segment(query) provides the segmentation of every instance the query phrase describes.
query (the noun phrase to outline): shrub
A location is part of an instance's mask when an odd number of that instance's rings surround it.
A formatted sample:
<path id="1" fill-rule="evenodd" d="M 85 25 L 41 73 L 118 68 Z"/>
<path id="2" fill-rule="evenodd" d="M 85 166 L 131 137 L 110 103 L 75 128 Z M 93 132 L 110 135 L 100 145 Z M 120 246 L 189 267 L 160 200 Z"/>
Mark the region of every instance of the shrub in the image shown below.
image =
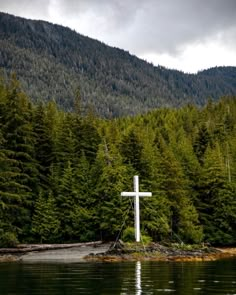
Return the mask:
<path id="1" fill-rule="evenodd" d="M 18 240 L 15 233 L 9 232 L 5 232 L 0 235 L 0 247 L 14 247 L 18 244 Z"/>
<path id="2" fill-rule="evenodd" d="M 122 240 L 125 242 L 135 242 L 135 232 L 134 228 L 130 227 L 127 227 L 123 232 L 122 236 Z"/>
<path id="3" fill-rule="evenodd" d="M 122 240 L 125 242 L 135 242 L 135 231 L 133 227 L 128 227 L 123 231 Z M 141 242 L 145 244 L 147 244 L 151 242 L 152 240 L 150 236 L 143 234 L 141 234 Z"/>

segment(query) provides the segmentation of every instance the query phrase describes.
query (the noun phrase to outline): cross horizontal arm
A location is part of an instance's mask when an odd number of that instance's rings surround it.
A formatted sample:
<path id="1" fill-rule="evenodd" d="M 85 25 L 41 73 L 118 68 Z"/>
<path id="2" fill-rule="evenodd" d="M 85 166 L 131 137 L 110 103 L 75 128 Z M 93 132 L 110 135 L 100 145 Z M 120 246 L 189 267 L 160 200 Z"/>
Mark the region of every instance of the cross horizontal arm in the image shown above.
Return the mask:
<path id="1" fill-rule="evenodd" d="M 122 191 L 121 196 L 126 197 L 135 197 L 137 194 L 136 192 L 123 192 Z M 151 197 L 152 195 L 152 193 L 148 192 L 138 192 L 138 195 L 140 197 Z"/>
<path id="2" fill-rule="evenodd" d="M 139 196 L 142 197 L 151 197 L 152 195 L 152 193 L 150 192 L 139 192 Z"/>
<path id="3" fill-rule="evenodd" d="M 136 196 L 136 192 L 121 192 L 121 196 L 126 197 L 135 197 Z"/>

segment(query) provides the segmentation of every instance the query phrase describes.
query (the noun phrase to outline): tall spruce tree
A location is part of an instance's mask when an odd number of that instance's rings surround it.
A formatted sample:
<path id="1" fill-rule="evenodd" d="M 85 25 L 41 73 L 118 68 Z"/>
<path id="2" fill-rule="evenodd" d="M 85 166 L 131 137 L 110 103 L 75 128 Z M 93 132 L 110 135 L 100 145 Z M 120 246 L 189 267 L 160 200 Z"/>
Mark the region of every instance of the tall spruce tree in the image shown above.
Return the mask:
<path id="1" fill-rule="evenodd" d="M 9 150 L 9 156 L 15 166 L 15 170 L 12 166 L 12 170 L 18 171 L 17 182 L 20 185 L 9 186 L 9 192 L 17 196 L 17 200 L 18 206 L 15 207 L 15 212 L 12 212 L 13 225 L 18 229 L 18 234 L 24 238 L 28 237 L 30 232 L 31 214 L 34 199 L 38 191 L 38 183 L 37 179 L 38 173 L 35 158 L 34 146 L 35 140 L 34 134 L 32 130 L 32 108 L 28 99 L 21 90 L 17 81 L 13 78 L 7 89 L 6 100 L 4 107 L 5 114 L 3 119 L 2 130 L 5 141 L 3 145 L 4 149 Z"/>
<path id="2" fill-rule="evenodd" d="M 197 207 L 200 216 L 200 220 L 204 227 L 204 232 L 206 240 L 212 243 L 230 243 L 234 240 L 235 234 L 233 221 L 234 219 L 236 211 L 234 193 L 234 184 L 228 182 L 227 173 L 222 154 L 219 144 L 216 143 L 214 148 L 207 148 L 202 176 L 200 180 L 200 186 L 198 189 L 199 194 Z"/>
<path id="3" fill-rule="evenodd" d="M 33 130 L 35 134 L 35 156 L 37 163 L 39 172 L 39 176 L 40 186 L 44 187 L 45 189 L 49 187 L 48 179 L 50 174 L 50 167 L 53 162 L 54 156 L 54 145 L 52 133 L 52 128 L 48 121 L 47 116 L 47 107 L 41 103 L 37 105 L 34 111 L 33 124 Z"/>
<path id="4" fill-rule="evenodd" d="M 35 208 L 34 213 L 32 219 L 32 232 L 33 234 L 36 238 L 36 240 L 39 239 L 41 243 L 44 242 L 55 242 L 58 240 L 60 228 L 60 223 L 54 197 L 53 198 L 52 192 L 49 192 L 48 196 L 43 196 L 43 192 L 40 192 L 37 200 L 35 204 Z"/>
<path id="5" fill-rule="evenodd" d="M 59 218 L 61 226 L 60 231 L 60 236 L 61 240 L 66 241 L 72 241 L 74 237 L 73 236 L 73 231 L 72 224 L 71 213 L 77 201 L 78 197 L 78 193 L 75 188 L 74 175 L 74 170 L 71 166 L 71 162 L 68 162 L 66 167 L 63 169 L 62 174 L 57 165 L 52 168 L 52 180 L 56 202 L 59 214 Z"/>
<path id="6" fill-rule="evenodd" d="M 0 131 L 0 246 L 13 246 L 17 243 L 18 239 L 18 233 L 20 229 L 16 222 L 16 215 L 23 210 L 20 199 L 18 193 L 25 188 L 18 182 L 18 178 L 20 174 L 20 170 L 17 166 L 16 160 L 10 159 L 11 152 L 4 147 L 4 139 Z"/>
<path id="7" fill-rule="evenodd" d="M 205 124 L 202 124 L 199 129 L 198 132 L 198 133 L 193 146 L 194 147 L 194 151 L 198 159 L 200 164 L 203 165 L 204 160 L 204 156 L 208 146 L 209 146 L 210 140 L 211 140 L 210 135 Z"/>
<path id="8" fill-rule="evenodd" d="M 171 229 L 171 239 L 177 237 L 185 241 L 198 242 L 202 240 L 202 229 L 199 223 L 198 214 L 195 208 L 189 195 L 189 190 L 187 181 L 180 164 L 174 156 L 170 149 L 169 149 L 165 144 L 161 146 L 162 162 L 160 167 L 162 172 L 161 187 L 165 194 L 168 200 L 170 205 L 171 215 L 170 225 Z M 186 226 L 188 226 L 188 231 L 186 230 Z"/>
<path id="9" fill-rule="evenodd" d="M 96 191 L 97 198 L 99 199 L 99 208 L 98 212 L 101 235 L 103 239 L 116 239 L 121 231 L 125 221 L 128 226 L 130 220 L 128 219 L 130 212 L 129 213 L 130 204 L 129 200 L 121 197 L 120 194 L 126 187 L 127 190 L 132 182 L 132 176 L 133 174 L 130 170 L 130 168 L 125 166 L 122 162 L 122 158 L 119 153 L 115 146 L 106 142 L 100 145 L 96 162 L 97 166 L 99 170 L 97 186 Z"/>
<path id="10" fill-rule="evenodd" d="M 133 127 L 128 133 L 127 135 L 124 135 L 120 145 L 120 152 L 122 156 L 124 163 L 125 164 L 130 166 L 140 177 L 145 176 L 147 169 L 145 161 L 141 161 L 143 160 L 142 155 L 143 148 L 143 144 L 139 136 L 139 131 L 137 127 Z"/>
<path id="11" fill-rule="evenodd" d="M 77 196 L 76 201 L 73 208 L 71 212 L 71 217 L 74 236 L 81 241 L 87 241 L 96 240 L 100 238 L 99 231 L 99 214 L 98 216 L 99 200 L 95 196 L 96 185 L 98 176 L 94 172 L 94 165 L 89 162 L 84 153 L 82 154 L 76 165 L 75 164 L 74 177 L 75 187 L 77 192 Z"/>

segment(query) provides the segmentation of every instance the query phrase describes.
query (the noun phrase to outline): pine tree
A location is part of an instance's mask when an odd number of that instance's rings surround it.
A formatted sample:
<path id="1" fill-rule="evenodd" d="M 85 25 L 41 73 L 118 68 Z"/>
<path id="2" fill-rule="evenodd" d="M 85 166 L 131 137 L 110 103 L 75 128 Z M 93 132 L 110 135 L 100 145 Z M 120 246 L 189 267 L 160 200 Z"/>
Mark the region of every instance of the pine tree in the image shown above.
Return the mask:
<path id="1" fill-rule="evenodd" d="M 204 161 L 204 155 L 209 144 L 211 139 L 210 140 L 210 135 L 204 123 L 200 128 L 197 135 L 196 139 L 194 143 L 194 151 L 198 159 L 200 164 L 202 165 Z"/>
<path id="2" fill-rule="evenodd" d="M 216 143 L 214 148 L 210 148 L 206 151 L 205 162 L 204 162 L 202 178 L 200 180 L 199 195 L 197 208 L 199 212 L 201 222 L 204 226 L 205 239 L 212 243 L 229 243 L 233 241 L 235 237 L 235 227 L 231 220 L 234 220 L 236 211 L 234 196 L 234 185 L 229 183 L 228 184 L 227 171 L 223 159 L 222 153 L 218 144 Z"/>
<path id="3" fill-rule="evenodd" d="M 15 195 L 18 206 L 16 204 L 15 209 L 12 213 L 12 223 L 18 229 L 18 233 L 23 237 L 28 236 L 30 231 L 31 215 L 31 211 L 33 204 L 33 202 L 38 190 L 38 184 L 37 177 L 38 173 L 35 159 L 34 146 L 34 134 L 32 130 L 32 108 L 30 103 L 26 96 L 23 94 L 17 81 L 13 79 L 10 86 L 7 89 L 6 98 L 6 102 L 4 106 L 4 117 L 2 117 L 2 131 L 4 139 L 3 148 L 9 151 L 8 154 L 12 164 L 10 170 L 18 173 L 15 184 L 15 185 L 8 186 L 8 193 Z"/>
<path id="4" fill-rule="evenodd" d="M 129 220 L 129 215 L 130 201 L 121 197 L 120 193 L 132 183 L 130 175 L 132 175 L 129 170 L 122 162 L 122 158 L 114 145 L 104 142 L 104 144 L 101 144 L 99 150 L 98 155 L 96 161 L 97 167 L 99 167 L 99 171 L 96 194 L 99 201 L 99 208 L 98 213 L 101 233 L 102 239 L 115 239 L 122 230 L 122 226 L 125 220 L 128 226 Z"/>
<path id="5" fill-rule="evenodd" d="M 59 218 L 61 226 L 60 231 L 60 238 L 65 241 L 69 241 L 73 240 L 73 230 L 72 226 L 71 213 L 74 207 L 77 202 L 78 197 L 78 193 L 75 188 L 74 177 L 74 170 L 71 166 L 71 162 L 67 162 L 67 167 L 63 168 L 62 175 L 60 170 L 57 165 L 52 168 L 52 180 L 56 203 L 58 210 L 59 214 Z"/>
<path id="6" fill-rule="evenodd" d="M 179 162 L 177 160 L 172 153 L 163 142 L 160 147 L 162 156 L 162 161 L 160 166 L 162 173 L 160 181 L 160 186 L 165 195 L 168 200 L 171 212 L 171 238 L 178 237 L 185 241 L 198 242 L 203 238 L 202 233 L 202 229 L 199 223 L 198 214 L 195 208 L 189 195 L 189 189 L 187 181 Z M 186 225 L 188 225 L 188 231 L 186 231 Z"/>
<path id="7" fill-rule="evenodd" d="M 94 165 L 90 164 L 83 152 L 78 162 L 75 166 L 74 175 L 75 186 L 77 193 L 77 198 L 73 208 L 71 212 L 71 217 L 74 235 L 81 241 L 88 241 L 95 240 L 100 238 L 99 233 L 99 221 L 98 208 L 99 200 L 95 196 L 96 185 L 98 176 L 94 174 Z"/>
<path id="8" fill-rule="evenodd" d="M 124 164 L 129 165 L 140 177 L 144 176 L 147 170 L 146 163 L 142 161 L 142 158 L 143 144 L 139 138 L 138 134 L 138 130 L 135 130 L 134 128 L 129 131 L 128 135 L 125 135 L 122 140 L 120 146 L 120 151 L 124 161 Z"/>
<path id="9" fill-rule="evenodd" d="M 60 227 L 60 222 L 58 218 L 58 214 L 54 198 L 52 194 L 52 192 L 49 192 L 48 196 L 44 196 L 41 192 L 35 204 L 35 208 L 34 213 L 32 219 L 32 233 L 39 239 L 41 243 L 44 242 L 53 242 L 57 241 L 59 235 Z"/>
<path id="10" fill-rule="evenodd" d="M 47 107 L 41 103 L 35 108 L 33 120 L 33 130 L 35 134 L 35 157 L 37 162 L 39 173 L 40 186 L 44 187 L 46 190 L 49 186 L 48 179 L 50 172 L 50 166 L 52 165 L 54 158 L 54 139 L 52 133 L 52 127 L 47 117 Z"/>
<path id="11" fill-rule="evenodd" d="M 81 116 L 76 116 L 73 125 L 72 133 L 73 132 L 75 140 L 75 153 L 77 157 L 79 159 L 83 152 L 84 153 L 89 162 L 92 163 L 95 161 L 99 143 L 101 142 L 101 140 L 96 126 L 97 122 L 95 118 L 93 117 L 87 116 L 84 118 L 79 117 Z"/>
<path id="12" fill-rule="evenodd" d="M 20 174 L 20 169 L 18 169 L 15 161 L 10 158 L 10 152 L 4 148 L 4 139 L 0 131 L 0 238 L 0 246 L 6 247 L 9 246 L 15 246 L 18 240 L 18 234 L 20 229 L 16 225 L 16 213 L 22 212 L 23 208 L 21 208 L 21 201 L 19 197 L 18 192 L 24 188 L 18 183 L 18 178 Z"/>
<path id="13" fill-rule="evenodd" d="M 142 231 L 152 237 L 153 240 L 155 241 L 164 239 L 168 237 L 170 233 L 170 222 L 169 222 L 171 215 L 170 204 L 166 195 L 164 191 L 162 190 L 161 181 L 163 178 L 161 167 L 162 156 L 156 146 L 155 138 L 156 134 L 151 129 L 147 131 L 146 127 L 142 132 L 142 140 L 143 146 L 140 163 L 144 163 L 146 168 L 142 174 L 140 178 L 140 188 L 145 191 L 147 190 L 152 192 L 152 198 L 141 198 L 140 202 L 142 225 Z"/>
<path id="14" fill-rule="evenodd" d="M 72 128 L 74 121 L 74 116 L 71 114 L 62 114 L 57 128 L 57 134 L 56 138 L 54 142 L 54 148 L 55 164 L 62 168 L 63 169 L 67 164 L 69 162 L 73 165 L 74 163 L 78 161 L 78 159 L 76 156 L 75 149 L 75 145 L 76 139 L 73 132 Z"/>

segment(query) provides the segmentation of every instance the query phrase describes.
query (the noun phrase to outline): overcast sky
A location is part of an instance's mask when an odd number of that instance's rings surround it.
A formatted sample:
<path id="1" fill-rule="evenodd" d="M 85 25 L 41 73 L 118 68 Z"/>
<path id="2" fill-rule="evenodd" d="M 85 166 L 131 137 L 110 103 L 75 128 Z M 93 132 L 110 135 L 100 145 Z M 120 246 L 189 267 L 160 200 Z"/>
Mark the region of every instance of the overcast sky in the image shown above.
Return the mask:
<path id="1" fill-rule="evenodd" d="M 181 70 L 185 72 L 194 72 L 211 67 L 223 65 L 228 66 L 236 66 L 236 0 L 0 0 L 0 11 L 32 19 L 42 19 L 69 27 L 84 35 L 100 40 L 109 45 L 124 49 L 154 64 Z"/>

